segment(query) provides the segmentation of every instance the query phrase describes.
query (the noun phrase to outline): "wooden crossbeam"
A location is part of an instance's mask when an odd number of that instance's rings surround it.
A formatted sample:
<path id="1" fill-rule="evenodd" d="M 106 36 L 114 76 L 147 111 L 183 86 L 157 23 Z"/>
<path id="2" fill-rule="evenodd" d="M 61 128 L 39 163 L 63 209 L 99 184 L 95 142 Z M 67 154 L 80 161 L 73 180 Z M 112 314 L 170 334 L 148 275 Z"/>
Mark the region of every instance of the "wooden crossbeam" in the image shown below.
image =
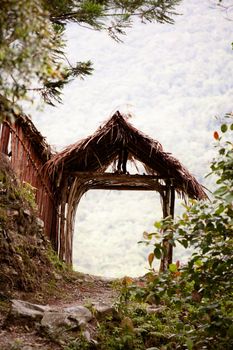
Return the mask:
<path id="1" fill-rule="evenodd" d="M 157 191 L 161 193 L 165 190 L 165 185 L 160 184 L 158 180 L 163 179 L 162 177 L 151 175 L 140 175 L 136 174 L 132 175 L 128 174 L 108 173 L 86 172 L 70 172 L 66 175 L 77 177 L 81 181 L 86 183 L 89 189 L 95 189 L 118 190 L 124 190 L 147 191 Z"/>
<path id="2" fill-rule="evenodd" d="M 155 191 L 160 192 L 160 187 L 153 185 L 152 186 L 142 185 L 135 184 L 131 186 L 129 185 L 125 185 L 113 184 L 115 185 L 107 184 L 98 185 L 100 184 L 95 184 L 89 189 L 98 190 L 112 190 L 131 191 Z"/>
<path id="3" fill-rule="evenodd" d="M 104 178 L 105 179 L 113 178 L 114 179 L 128 179 L 132 178 L 137 179 L 150 179 L 154 180 L 165 179 L 163 180 L 171 179 L 171 178 L 154 175 L 150 175 L 142 174 L 144 175 L 138 174 L 123 174 L 108 172 L 101 173 L 97 172 L 91 172 L 79 171 L 81 172 L 75 171 L 70 171 L 72 172 L 67 172 L 67 175 L 76 176 L 82 178 L 89 178 L 93 179 L 95 178 L 100 179 Z"/>

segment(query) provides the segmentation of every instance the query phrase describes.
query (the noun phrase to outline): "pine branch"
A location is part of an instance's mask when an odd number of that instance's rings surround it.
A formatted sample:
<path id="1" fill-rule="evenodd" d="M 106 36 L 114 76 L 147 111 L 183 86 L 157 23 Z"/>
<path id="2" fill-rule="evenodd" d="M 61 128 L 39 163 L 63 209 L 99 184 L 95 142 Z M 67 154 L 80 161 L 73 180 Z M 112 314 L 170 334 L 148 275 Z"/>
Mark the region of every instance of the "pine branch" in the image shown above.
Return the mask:
<path id="1" fill-rule="evenodd" d="M 75 66 L 72 66 L 66 57 L 66 59 L 69 63 L 69 67 L 66 67 L 65 73 L 63 73 L 62 79 L 55 80 L 51 81 L 47 81 L 43 83 L 43 86 L 34 88 L 26 89 L 29 91 L 35 91 L 39 93 L 43 99 L 45 103 L 55 107 L 55 103 L 62 103 L 62 91 L 66 85 L 76 78 L 84 79 L 85 76 L 91 75 L 93 70 L 91 61 L 83 62 L 77 62 Z"/>

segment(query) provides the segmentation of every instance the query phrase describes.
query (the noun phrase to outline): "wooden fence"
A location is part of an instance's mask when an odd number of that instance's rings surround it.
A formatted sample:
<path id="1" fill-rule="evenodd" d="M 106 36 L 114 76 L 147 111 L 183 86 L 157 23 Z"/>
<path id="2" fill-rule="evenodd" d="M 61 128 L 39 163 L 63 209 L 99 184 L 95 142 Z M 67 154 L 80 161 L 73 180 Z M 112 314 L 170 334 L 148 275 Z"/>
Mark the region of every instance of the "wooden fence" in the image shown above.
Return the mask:
<path id="1" fill-rule="evenodd" d="M 0 126 L 0 152 L 5 154 L 8 156 L 14 170 L 21 181 L 29 184 L 34 188 L 39 215 L 44 223 L 45 234 L 51 240 L 54 247 L 57 250 L 56 244 L 53 238 L 56 237 L 57 225 L 56 204 L 52 189 L 52 184 L 47 174 L 43 171 L 43 167 L 46 162 L 51 156 L 50 148 L 42 136 L 35 127 L 30 118 L 24 115 L 20 115 L 12 122 L 6 119 Z"/>

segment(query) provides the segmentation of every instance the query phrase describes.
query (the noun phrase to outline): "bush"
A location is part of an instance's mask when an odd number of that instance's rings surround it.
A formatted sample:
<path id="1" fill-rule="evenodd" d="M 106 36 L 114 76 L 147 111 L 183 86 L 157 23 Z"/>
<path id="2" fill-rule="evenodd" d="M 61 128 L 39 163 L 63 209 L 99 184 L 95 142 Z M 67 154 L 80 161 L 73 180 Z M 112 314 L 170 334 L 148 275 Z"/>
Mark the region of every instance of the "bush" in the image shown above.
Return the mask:
<path id="1" fill-rule="evenodd" d="M 191 247 L 194 251 L 186 266 L 180 267 L 179 262 L 170 265 L 169 271 L 157 277 L 151 268 L 150 282 L 146 284 L 144 300 L 153 300 L 158 303 L 163 303 L 175 311 L 179 319 L 175 321 L 179 331 L 172 336 L 176 345 L 175 349 L 233 349 L 233 303 L 232 299 L 233 291 L 233 277 L 232 273 L 233 263 L 233 256 L 232 252 L 233 244 L 233 146 L 232 142 L 228 141 L 233 130 L 233 124 L 227 123 L 222 124 L 219 134 L 216 130 L 213 137 L 217 140 L 218 157 L 212 161 L 210 175 L 217 177 L 217 188 L 211 201 L 191 202 L 182 216 L 175 221 L 168 217 L 155 225 L 160 231 L 147 235 L 146 240 L 154 243 L 154 253 L 148 257 L 151 264 L 154 257 L 164 254 L 162 247 L 162 241 L 158 242 L 158 235 L 164 230 L 173 245 L 179 242 L 186 248 Z"/>

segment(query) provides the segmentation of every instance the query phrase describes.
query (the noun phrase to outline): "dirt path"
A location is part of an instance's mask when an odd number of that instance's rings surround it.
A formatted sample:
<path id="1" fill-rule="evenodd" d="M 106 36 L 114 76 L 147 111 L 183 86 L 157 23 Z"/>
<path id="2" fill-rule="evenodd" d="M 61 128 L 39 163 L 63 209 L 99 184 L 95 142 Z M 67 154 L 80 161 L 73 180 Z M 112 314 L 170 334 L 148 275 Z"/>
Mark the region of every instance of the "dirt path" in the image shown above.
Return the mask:
<path id="1" fill-rule="evenodd" d="M 85 274 L 78 274 L 77 278 L 70 283 L 62 282 L 60 284 L 60 291 L 55 289 L 55 293 L 51 295 L 47 295 L 47 304 L 53 305 L 62 306 L 72 303 L 83 305 L 93 302 L 100 301 L 111 304 L 117 296 L 117 292 L 115 286 L 117 280 L 104 278 Z M 44 295 L 42 299 L 45 299 Z"/>
<path id="2" fill-rule="evenodd" d="M 117 284 L 116 280 L 103 278 L 84 274 L 74 273 L 72 276 L 72 281 L 65 281 L 58 276 L 57 277 L 57 283 L 48 286 L 48 290 L 42 293 L 41 292 L 33 293 L 17 293 L 14 297 L 15 299 L 19 299 L 39 304 L 60 308 L 76 305 L 89 305 L 93 302 L 103 302 L 110 305 L 117 299 L 117 290 L 113 286 Z M 9 310 L 10 306 L 10 301 L 2 301 L 2 306 L 0 310 L 0 350 L 57 350 L 64 349 L 65 345 L 62 346 L 55 343 L 41 334 L 36 327 L 28 325 L 13 324 L 6 327 L 4 325 L 4 321 Z"/>

